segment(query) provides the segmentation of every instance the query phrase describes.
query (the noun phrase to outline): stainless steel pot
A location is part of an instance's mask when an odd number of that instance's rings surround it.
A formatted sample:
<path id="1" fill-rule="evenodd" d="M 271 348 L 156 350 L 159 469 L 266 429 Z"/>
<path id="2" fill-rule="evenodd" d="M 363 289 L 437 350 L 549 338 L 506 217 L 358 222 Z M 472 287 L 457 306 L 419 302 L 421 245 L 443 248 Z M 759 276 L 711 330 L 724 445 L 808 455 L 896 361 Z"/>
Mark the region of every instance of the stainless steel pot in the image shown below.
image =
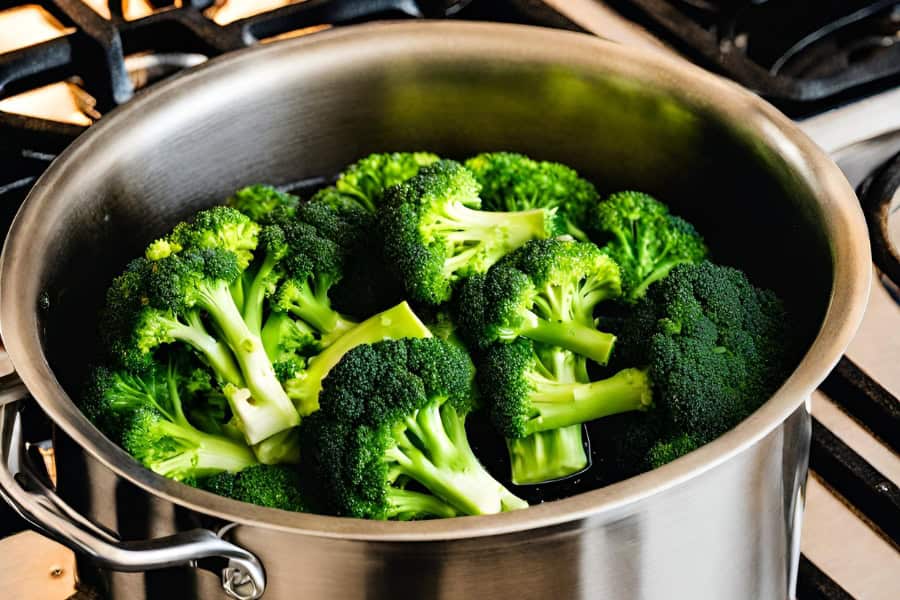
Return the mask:
<path id="1" fill-rule="evenodd" d="M 179 564 L 226 568 L 224 582 L 232 594 L 275 599 L 360 597 L 511 598 L 776 599 L 793 595 L 809 438 L 808 396 L 837 361 L 860 321 L 871 276 L 866 228 L 853 192 L 833 163 L 776 110 L 738 87 L 682 62 L 575 34 L 506 25 L 420 23 L 358 26 L 241 52 L 172 79 L 109 115 L 78 140 L 38 182 L 17 217 L 4 248 L 0 297 L 3 337 L 15 368 L 31 395 L 60 428 L 60 496 L 41 486 L 21 463 L 20 385 L 9 379 L 2 413 L 4 464 L 0 477 L 7 499 L 45 530 L 108 569 L 143 570 Z M 163 479 L 142 468 L 89 424 L 70 400 L 95 335 L 99 291 L 143 245 L 192 211 L 214 203 L 238 186 L 259 181 L 279 183 L 330 173 L 367 152 L 417 148 L 460 157 L 487 149 L 515 150 L 572 165 L 604 189 L 639 188 L 658 194 L 704 231 L 718 261 L 738 265 L 785 297 L 809 349 L 787 382 L 765 405 L 732 432 L 674 463 L 615 485 L 514 513 L 411 523 L 373 522 L 289 513 L 242 504 Z M 124 598 L 154 597 L 166 582 L 179 584 L 179 597 L 220 595 L 220 581 L 186 568 L 143 575 L 109 575 L 110 586 Z M 109 529 L 131 539 L 175 536 L 149 542 L 121 542 Z"/>

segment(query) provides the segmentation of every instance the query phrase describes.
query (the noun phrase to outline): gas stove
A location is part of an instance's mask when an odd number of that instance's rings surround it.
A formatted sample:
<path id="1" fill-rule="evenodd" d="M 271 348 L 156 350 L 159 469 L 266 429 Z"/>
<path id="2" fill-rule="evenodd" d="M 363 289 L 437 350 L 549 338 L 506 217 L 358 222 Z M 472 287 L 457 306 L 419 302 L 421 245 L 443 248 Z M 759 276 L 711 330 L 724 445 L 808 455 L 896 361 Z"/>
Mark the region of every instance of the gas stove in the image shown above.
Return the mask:
<path id="1" fill-rule="evenodd" d="M 900 215 L 892 218 L 900 202 L 900 2 L 883 0 L 866 2 L 757 0 L 461 0 L 179 0 L 0 0 L 0 226 L 4 231 L 32 184 L 58 153 L 107 112 L 167 76 L 233 50 L 369 20 L 445 18 L 508 21 L 587 32 L 625 44 L 639 45 L 683 58 L 732 79 L 767 98 L 790 116 L 837 161 L 857 191 L 870 223 L 876 276 L 865 321 L 843 360 L 812 398 L 813 439 L 797 598 L 894 598 L 900 583 L 900 490 L 900 448 L 900 368 L 900 259 Z M 17 527 L 6 513 L 0 512 L 0 534 Z"/>

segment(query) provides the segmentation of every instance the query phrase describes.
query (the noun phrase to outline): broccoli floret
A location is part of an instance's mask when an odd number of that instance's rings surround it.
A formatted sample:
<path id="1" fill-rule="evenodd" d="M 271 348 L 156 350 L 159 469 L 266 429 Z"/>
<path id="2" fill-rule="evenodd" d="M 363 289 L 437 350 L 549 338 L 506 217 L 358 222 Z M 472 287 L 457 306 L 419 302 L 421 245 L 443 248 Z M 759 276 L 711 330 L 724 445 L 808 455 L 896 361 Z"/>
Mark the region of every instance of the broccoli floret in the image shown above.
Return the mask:
<path id="1" fill-rule="evenodd" d="M 520 211 L 538 208 L 557 208 L 559 216 L 564 220 L 566 232 L 581 241 L 587 241 L 587 237 L 583 230 L 599 199 L 596 189 L 590 182 L 578 176 L 577 172 L 567 166 L 558 163 L 542 161 L 538 162 L 520 154 L 504 152 L 478 154 L 464 163 L 482 186 L 481 195 L 484 210 Z"/>
<path id="2" fill-rule="evenodd" d="M 681 433 L 673 438 L 657 442 L 650 450 L 647 457 L 650 468 L 656 468 L 683 456 L 694 450 L 701 445 L 694 436 L 686 433 Z"/>
<path id="3" fill-rule="evenodd" d="M 671 215 L 666 205 L 646 194 L 630 191 L 615 193 L 597 206 L 595 228 L 598 232 L 598 240 L 603 246 L 602 250 L 618 263 L 622 271 L 622 286 L 625 301 L 633 302 L 643 296 L 651 284 L 664 278 L 676 265 L 701 262 L 707 256 L 707 248 L 703 240 L 691 224 L 681 218 Z"/>
<path id="4" fill-rule="evenodd" d="M 147 408 L 139 410 L 131 416 L 123 432 L 122 447 L 148 468 L 159 474 L 172 479 L 199 478 L 225 471 L 238 471 L 256 463 L 253 452 L 246 446 L 225 437 L 205 433 L 185 422 L 173 421 L 159 411 Z"/>
<path id="5" fill-rule="evenodd" d="M 345 207 L 351 202 L 373 214 L 377 212 L 382 202 L 385 190 L 415 176 L 421 168 L 432 164 L 439 159 L 436 155 L 422 152 L 392 153 L 372 154 L 347 167 L 340 175 L 334 187 L 325 189 L 314 196 L 314 200 L 326 201 L 337 207 Z"/>
<path id="6" fill-rule="evenodd" d="M 227 204 L 261 225 L 280 224 L 294 220 L 300 199 L 294 195 L 280 191 L 271 186 L 258 184 L 239 189 L 228 199 Z"/>
<path id="7" fill-rule="evenodd" d="M 568 476 L 583 470 L 588 466 L 588 458 L 584 450 L 583 428 L 580 424 L 543 431 L 539 431 L 523 437 L 506 437 L 506 443 L 510 461 L 512 482 L 517 485 L 536 484 Z M 585 358 L 559 348 L 530 342 L 544 375 L 561 384 L 590 383 Z M 479 387 L 486 389 L 487 385 L 483 380 Z"/>
<path id="8" fill-rule="evenodd" d="M 239 270 L 246 269 L 253 258 L 253 253 L 257 246 L 260 226 L 242 213 L 229 207 L 219 206 L 196 213 L 190 221 L 179 223 L 167 237 L 150 245 L 145 256 L 151 260 L 159 260 L 186 249 L 200 250 L 205 249 L 220 249 L 228 251 L 235 255 Z"/>
<path id="9" fill-rule="evenodd" d="M 288 395 L 294 402 L 301 415 L 308 415 L 319 408 L 318 399 L 323 379 L 348 351 L 362 344 L 370 344 L 389 339 L 432 337 L 431 332 L 419 319 L 406 302 L 402 302 L 394 307 L 375 315 L 364 321 L 335 340 L 321 352 L 309 359 L 307 368 L 297 376 L 286 381 L 285 385 Z"/>
<path id="10" fill-rule="evenodd" d="M 319 349 L 314 330 L 304 322 L 293 318 L 285 312 L 272 312 L 266 320 L 261 337 L 266 353 L 272 362 L 279 380 L 283 381 L 295 377 L 297 372 L 306 366 L 302 355 L 313 353 Z"/>
<path id="11" fill-rule="evenodd" d="M 335 243 L 344 255 L 343 264 L 343 275 L 328 291 L 335 307 L 341 311 L 359 318 L 365 318 L 396 304 L 402 300 L 402 290 L 400 284 L 387 267 L 381 249 L 382 243 L 372 236 L 377 235 L 376 216 L 357 204 L 355 200 L 330 202 L 318 195 L 311 201 L 303 205 L 298 212 L 298 219 L 316 228 L 319 234 Z"/>
<path id="12" fill-rule="evenodd" d="M 491 268 L 484 277 L 473 277 L 463 283 L 456 307 L 457 320 L 463 335 L 471 346 L 483 349 L 498 341 L 509 342 L 521 336 L 552 346 L 560 347 L 591 359 L 602 365 L 607 363 L 615 341 L 615 335 L 597 330 L 593 313 L 595 308 L 601 301 L 618 297 L 620 290 L 619 270 L 615 263 L 592 244 L 557 239 L 530 242 L 505 260 Z"/>
<path id="13" fill-rule="evenodd" d="M 459 348 L 436 338 L 394 340 L 360 346 L 348 352 L 323 382 L 320 411 L 305 422 L 303 462 L 309 462 L 333 511 L 340 515 L 369 518 L 417 518 L 450 514 L 489 514 L 526 507 L 526 503 L 510 493 L 485 470 L 470 448 L 465 429 L 465 417 L 475 406 L 473 384 L 474 370 L 468 356 Z M 420 497 L 417 509 L 410 509 L 410 492 L 429 493 L 435 498 L 431 503 Z"/>
<path id="14" fill-rule="evenodd" d="M 380 221 L 385 255 L 411 299 L 438 305 L 450 299 L 455 282 L 470 275 L 487 271 L 493 264 L 530 240 L 556 236 L 555 209 L 539 209 L 515 212 L 492 212 L 480 210 L 479 185 L 470 172 L 454 161 L 440 161 L 423 169 L 414 177 L 388 191 Z"/>
<path id="15" fill-rule="evenodd" d="M 241 306 L 243 316 L 248 328 L 257 335 L 261 334 L 265 303 L 265 299 L 274 293 L 283 275 L 281 264 L 289 251 L 284 229 L 277 225 L 270 225 L 263 228 L 259 236 L 259 241 L 257 253 L 258 257 L 253 266 L 249 269 L 237 280 L 243 282 L 241 297 L 242 301 Z M 232 296 L 234 297 L 234 290 L 232 286 Z"/>
<path id="16" fill-rule="evenodd" d="M 250 329 L 234 302 L 228 286 L 241 274 L 235 253 L 216 248 L 196 251 L 186 250 L 154 262 L 150 270 L 148 303 L 151 307 L 177 315 L 189 315 L 200 309 L 208 315 L 216 330 L 222 337 L 237 361 L 248 393 L 244 394 L 229 393 L 229 389 L 238 388 L 239 384 L 229 383 L 225 389 L 232 411 L 239 421 L 248 443 L 253 444 L 299 423 L 299 418 L 278 379 L 258 334 Z"/>
<path id="17" fill-rule="evenodd" d="M 104 325 L 101 334 L 112 360 L 116 365 L 138 373 L 155 365 L 154 352 L 159 346 L 179 342 L 191 347 L 215 372 L 217 377 L 223 381 L 239 385 L 243 383 L 242 375 L 228 346 L 208 333 L 198 310 L 186 310 L 180 315 L 171 310 L 157 308 L 150 305 L 150 279 L 156 264 L 144 258 L 139 258 L 130 262 L 124 273 L 115 279 L 107 293 L 106 303 L 100 319 Z"/>
<path id="18" fill-rule="evenodd" d="M 240 501 L 266 507 L 297 512 L 306 512 L 307 504 L 301 491 L 300 479 L 296 469 L 281 465 L 251 465 L 238 473 L 222 473 L 199 481 L 199 487 L 213 493 Z"/>
<path id="19" fill-rule="evenodd" d="M 521 438 L 535 433 L 583 423 L 611 415 L 634 410 L 648 410 L 653 404 L 650 382 L 646 371 L 632 368 L 625 369 L 608 378 L 587 383 L 559 381 L 547 368 L 535 352 L 533 342 L 524 338 L 520 338 L 509 344 L 497 344 L 489 349 L 479 370 L 479 383 L 483 396 L 490 399 L 492 420 L 499 431 L 508 438 Z"/>
<path id="20" fill-rule="evenodd" d="M 285 279 L 273 296 L 271 304 L 273 310 L 290 313 L 301 319 L 320 334 L 322 346 L 326 346 L 356 324 L 334 310 L 328 294 L 331 288 L 343 275 L 345 256 L 343 249 L 336 243 L 319 234 L 315 227 L 299 222 L 283 229 L 288 249 L 286 256 L 280 263 L 285 273 Z"/>
<path id="21" fill-rule="evenodd" d="M 103 368 L 95 369 L 82 402 L 86 414 L 106 433 L 122 444 L 129 453 L 153 471 L 176 480 L 200 478 L 223 471 L 237 471 L 257 462 L 248 446 L 221 435 L 207 433 L 193 426 L 186 416 L 186 408 L 182 399 L 182 389 L 191 389 L 195 374 L 189 365 L 178 357 L 170 357 L 168 366 L 157 365 L 140 375 Z"/>
<path id="22" fill-rule="evenodd" d="M 685 433 L 700 444 L 710 441 L 736 425 L 762 404 L 780 385 L 787 371 L 792 344 L 783 306 L 773 292 L 754 287 L 740 270 L 705 262 L 695 265 L 681 265 L 674 268 L 665 279 L 650 288 L 620 332 L 623 348 L 628 356 L 648 366 L 654 384 L 656 400 L 670 424 L 670 439 Z"/>

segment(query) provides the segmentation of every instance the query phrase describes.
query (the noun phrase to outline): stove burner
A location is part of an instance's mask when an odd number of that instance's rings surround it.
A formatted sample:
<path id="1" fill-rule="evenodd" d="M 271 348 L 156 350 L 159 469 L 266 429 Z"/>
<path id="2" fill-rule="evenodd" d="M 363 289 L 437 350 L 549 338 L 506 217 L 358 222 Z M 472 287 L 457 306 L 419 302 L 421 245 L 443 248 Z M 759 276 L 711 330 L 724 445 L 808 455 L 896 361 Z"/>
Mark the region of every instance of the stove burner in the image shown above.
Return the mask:
<path id="1" fill-rule="evenodd" d="M 338 0 L 324 1 L 268 0 L 264 2 L 196 0 L 173 2 L 154 0 L 29 0 L 28 5 L 0 11 L 0 22 L 17 16 L 41 27 L 35 38 L 0 44 L 0 100 L 52 84 L 67 83 L 77 76 L 84 87 L 82 99 L 90 99 L 89 121 L 131 98 L 135 91 L 183 67 L 197 64 L 206 58 L 265 41 L 314 32 L 326 27 L 380 18 L 415 18 L 445 16 L 460 11 L 470 0 Z M 83 129 L 45 119 L 8 112 L 8 104 L 0 112 L 0 147 L 27 140 L 26 149 L 43 153 L 54 153 L 62 148 L 57 142 L 35 134 L 52 133 L 51 138 L 67 137 L 69 141 Z M 4 34 L 4 40 L 16 38 Z M 49 145 L 35 145 L 48 140 Z"/>
<path id="2" fill-rule="evenodd" d="M 798 104 L 839 98 L 851 93 L 871 92 L 873 86 L 883 88 L 900 80 L 900 3 L 896 0 L 877 0 L 864 3 L 853 3 L 840 0 L 800 0 L 791 2 L 780 0 L 619 0 L 610 2 L 624 10 L 639 11 L 641 19 L 650 23 L 679 48 L 706 62 L 711 67 L 781 104 L 781 108 L 808 113 L 810 109 Z"/>
<path id="3" fill-rule="evenodd" d="M 865 211 L 872 243 L 873 258 L 876 265 L 890 283 L 887 287 L 899 304 L 900 302 L 900 263 L 900 253 L 898 249 L 896 237 L 892 239 L 892 229 L 897 230 L 900 223 L 900 153 L 898 153 L 877 172 L 861 184 L 858 193 Z"/>

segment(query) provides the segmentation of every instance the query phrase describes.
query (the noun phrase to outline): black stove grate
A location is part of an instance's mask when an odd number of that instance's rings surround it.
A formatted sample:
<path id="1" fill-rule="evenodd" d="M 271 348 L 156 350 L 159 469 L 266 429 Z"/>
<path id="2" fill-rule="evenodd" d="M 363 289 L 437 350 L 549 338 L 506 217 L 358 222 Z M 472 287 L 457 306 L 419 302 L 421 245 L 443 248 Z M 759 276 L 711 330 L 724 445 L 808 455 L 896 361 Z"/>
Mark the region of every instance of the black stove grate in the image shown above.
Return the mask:
<path id="1" fill-rule="evenodd" d="M 775 101 L 783 108 L 807 114 L 823 100 L 834 100 L 875 89 L 885 89 L 900 82 L 900 3 L 895 0 L 871 0 L 863 2 L 848 2 L 844 0 L 800 0 L 788 2 L 781 0 L 606 0 L 626 15 L 647 23 L 666 40 L 695 59 Z"/>

